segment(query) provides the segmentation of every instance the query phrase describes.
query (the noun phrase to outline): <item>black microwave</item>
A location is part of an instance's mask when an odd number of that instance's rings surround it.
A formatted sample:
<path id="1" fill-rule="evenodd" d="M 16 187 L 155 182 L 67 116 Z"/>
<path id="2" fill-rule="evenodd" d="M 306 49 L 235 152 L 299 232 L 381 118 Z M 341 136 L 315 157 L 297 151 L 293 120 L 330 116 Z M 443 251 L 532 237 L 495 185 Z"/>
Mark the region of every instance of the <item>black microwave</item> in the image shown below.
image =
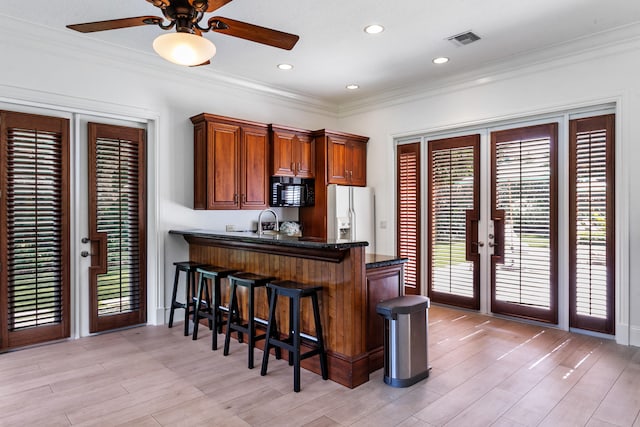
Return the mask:
<path id="1" fill-rule="evenodd" d="M 271 195 L 270 206 L 275 207 L 303 207 L 314 206 L 315 202 L 315 179 L 308 179 L 288 177 L 274 177 L 271 177 Z"/>

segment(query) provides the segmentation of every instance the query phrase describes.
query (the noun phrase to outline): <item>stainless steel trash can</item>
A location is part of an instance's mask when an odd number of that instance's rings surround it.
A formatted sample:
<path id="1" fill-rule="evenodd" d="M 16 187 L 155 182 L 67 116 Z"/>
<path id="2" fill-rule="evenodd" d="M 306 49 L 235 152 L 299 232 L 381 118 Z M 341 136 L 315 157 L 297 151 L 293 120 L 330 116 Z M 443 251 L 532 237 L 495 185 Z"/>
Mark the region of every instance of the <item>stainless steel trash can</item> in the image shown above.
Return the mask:
<path id="1" fill-rule="evenodd" d="M 384 382 L 395 387 L 408 387 L 429 376 L 428 353 L 428 309 L 430 305 L 430 299 L 424 296 L 412 295 L 398 297 L 380 302 L 376 307 L 377 313 L 385 317 L 384 364 Z"/>

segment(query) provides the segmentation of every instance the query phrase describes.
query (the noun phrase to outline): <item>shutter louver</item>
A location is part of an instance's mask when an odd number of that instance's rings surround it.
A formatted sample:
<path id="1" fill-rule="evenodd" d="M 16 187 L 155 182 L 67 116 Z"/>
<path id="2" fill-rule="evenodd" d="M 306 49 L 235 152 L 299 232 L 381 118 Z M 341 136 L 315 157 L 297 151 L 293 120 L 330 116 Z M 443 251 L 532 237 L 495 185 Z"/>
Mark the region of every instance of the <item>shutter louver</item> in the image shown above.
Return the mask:
<path id="1" fill-rule="evenodd" d="M 139 310 L 141 301 L 140 276 L 139 193 L 139 162 L 138 141 L 131 141 L 98 137 L 96 141 L 96 157 L 97 231 L 107 235 L 107 272 L 97 276 L 98 316 L 105 316 L 130 312 Z"/>
<path id="2" fill-rule="evenodd" d="M 555 164 L 555 124 L 492 133 L 494 172 L 492 212 L 504 211 L 504 217 L 499 219 L 493 216 L 494 221 L 501 222 L 496 228 L 502 232 L 495 232 L 501 260 L 493 263 L 493 294 L 494 312 L 517 315 L 552 322 L 557 320 L 557 292 L 555 259 L 556 255 Z"/>
<path id="3" fill-rule="evenodd" d="M 613 162 L 613 133 L 614 115 L 608 115 L 570 121 L 570 137 L 572 181 L 570 188 L 571 203 L 570 236 L 571 326 L 607 333 L 614 333 L 613 298 L 614 287 L 613 228 L 614 171 Z"/>
<path id="4" fill-rule="evenodd" d="M 60 323 L 63 315 L 62 292 L 63 264 L 62 244 L 63 238 L 62 228 L 63 214 L 61 193 L 63 176 L 60 166 L 62 155 L 62 141 L 60 133 L 13 128 L 8 130 L 7 147 L 7 219 L 9 296 L 8 301 L 9 331 L 16 331 L 22 329 Z"/>
<path id="5" fill-rule="evenodd" d="M 420 259 L 419 255 L 420 251 L 419 243 L 420 229 L 420 158 L 419 143 L 398 146 L 398 249 L 398 253 L 400 257 L 409 259 L 404 268 L 404 277 L 405 293 L 420 294 L 420 276 L 419 265 Z"/>

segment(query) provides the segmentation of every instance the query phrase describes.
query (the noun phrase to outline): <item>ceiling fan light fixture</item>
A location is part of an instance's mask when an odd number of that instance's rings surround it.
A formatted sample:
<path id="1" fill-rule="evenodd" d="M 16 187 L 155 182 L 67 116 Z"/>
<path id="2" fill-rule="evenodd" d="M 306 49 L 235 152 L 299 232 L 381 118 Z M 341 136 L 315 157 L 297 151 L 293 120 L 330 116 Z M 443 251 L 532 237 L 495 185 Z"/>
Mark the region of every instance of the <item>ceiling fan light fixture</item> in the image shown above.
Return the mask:
<path id="1" fill-rule="evenodd" d="M 194 66 L 202 64 L 210 60 L 216 53 L 216 47 L 211 41 L 203 37 L 194 34 L 181 32 L 173 32 L 161 35 L 154 40 L 153 47 L 157 54 L 166 60 L 179 65 Z"/>

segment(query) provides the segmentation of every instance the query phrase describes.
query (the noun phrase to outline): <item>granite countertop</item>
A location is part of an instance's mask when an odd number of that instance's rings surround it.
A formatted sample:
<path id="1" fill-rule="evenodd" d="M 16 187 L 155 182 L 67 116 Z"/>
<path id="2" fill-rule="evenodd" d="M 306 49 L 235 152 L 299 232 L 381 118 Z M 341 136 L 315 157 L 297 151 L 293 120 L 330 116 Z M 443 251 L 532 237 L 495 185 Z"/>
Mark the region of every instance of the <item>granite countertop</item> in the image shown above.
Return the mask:
<path id="1" fill-rule="evenodd" d="M 404 258 L 396 256 L 383 255 L 379 254 L 365 254 L 365 260 L 366 268 L 369 269 L 389 266 L 409 262 L 408 258 Z"/>
<path id="2" fill-rule="evenodd" d="M 202 238 L 211 238 L 221 240 L 233 241 L 250 243 L 275 246 L 283 246 L 314 249 L 348 249 L 353 247 L 368 246 L 368 242 L 364 241 L 354 241 L 335 239 L 321 239 L 313 237 L 307 237 L 289 236 L 285 234 L 277 233 L 272 233 L 260 235 L 253 231 L 237 232 L 231 232 L 211 230 L 196 229 L 194 230 L 170 230 L 169 233 L 172 234 Z"/>

